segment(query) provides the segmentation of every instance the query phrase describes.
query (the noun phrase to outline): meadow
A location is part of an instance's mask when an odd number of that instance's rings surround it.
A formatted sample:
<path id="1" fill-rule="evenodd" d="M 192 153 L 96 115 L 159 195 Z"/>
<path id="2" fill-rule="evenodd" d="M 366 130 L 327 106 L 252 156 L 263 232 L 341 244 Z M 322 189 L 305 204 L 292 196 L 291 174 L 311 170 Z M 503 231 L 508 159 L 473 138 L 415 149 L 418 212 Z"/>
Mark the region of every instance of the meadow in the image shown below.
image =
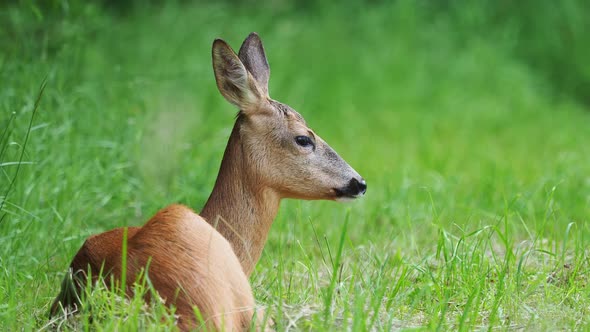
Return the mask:
<path id="1" fill-rule="evenodd" d="M 118 7 L 74 1 L 54 1 L 46 7 L 37 7 L 34 2 L 24 1 L 1 8 L 0 57 L 0 330 L 49 330 L 48 310 L 72 257 L 89 235 L 125 225 L 142 225 L 154 212 L 171 203 L 183 203 L 199 211 L 210 194 L 237 110 L 223 99 L 216 88 L 211 63 L 211 43 L 221 37 L 236 49 L 251 30 L 260 33 L 271 67 L 270 96 L 299 110 L 309 125 L 367 180 L 368 190 L 364 198 L 348 204 L 284 200 L 251 281 L 257 302 L 270 314 L 278 331 L 505 330 L 590 330 L 590 251 L 590 109 L 580 91 L 565 93 L 578 81 L 555 81 L 528 58 L 510 28 L 470 29 L 487 12 L 469 7 L 460 12 L 430 8 L 422 2 L 326 4 L 294 6 L 280 1 L 263 8 L 229 2 L 195 4 L 176 2 Z M 52 322 L 61 330 L 132 331 L 174 330 L 173 317 L 158 302 L 146 307 L 140 298 L 125 300 L 103 289 L 96 289 L 86 304 L 93 308 L 72 319 Z M 582 78 L 585 60 L 572 49 L 572 67 Z"/>

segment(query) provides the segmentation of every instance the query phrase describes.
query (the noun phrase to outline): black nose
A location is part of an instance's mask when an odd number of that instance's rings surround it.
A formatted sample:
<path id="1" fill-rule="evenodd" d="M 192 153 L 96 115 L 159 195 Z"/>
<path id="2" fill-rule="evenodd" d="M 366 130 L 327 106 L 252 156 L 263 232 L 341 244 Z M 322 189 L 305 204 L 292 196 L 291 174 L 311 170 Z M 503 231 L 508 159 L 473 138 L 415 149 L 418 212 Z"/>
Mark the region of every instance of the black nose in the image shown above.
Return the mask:
<path id="1" fill-rule="evenodd" d="M 341 197 L 356 198 L 363 195 L 366 191 L 367 186 L 365 180 L 361 178 L 360 181 L 353 177 L 346 186 L 342 188 L 338 188 L 334 189 L 336 193 L 337 197 Z"/>
<path id="2" fill-rule="evenodd" d="M 349 185 L 350 191 L 353 196 L 363 195 L 366 191 L 367 187 L 365 180 L 361 178 L 360 181 L 354 178 L 350 181 Z"/>

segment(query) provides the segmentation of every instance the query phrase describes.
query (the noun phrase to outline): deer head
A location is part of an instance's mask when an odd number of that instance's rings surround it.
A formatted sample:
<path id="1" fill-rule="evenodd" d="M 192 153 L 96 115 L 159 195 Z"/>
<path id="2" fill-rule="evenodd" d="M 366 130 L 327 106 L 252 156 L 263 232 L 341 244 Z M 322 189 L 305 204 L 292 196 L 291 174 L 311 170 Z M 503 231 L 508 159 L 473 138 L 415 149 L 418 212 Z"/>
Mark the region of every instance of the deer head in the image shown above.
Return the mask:
<path id="1" fill-rule="evenodd" d="M 243 43 L 237 55 L 227 43 L 219 39 L 214 41 L 212 52 L 214 72 L 218 88 L 225 98 L 240 109 L 237 120 L 242 152 L 246 157 L 242 166 L 247 169 L 248 177 L 259 185 L 272 190 L 281 197 L 313 200 L 318 199 L 329 199 L 336 200 L 360 197 L 366 192 L 366 184 L 362 177 L 337 154 L 330 146 L 308 127 L 302 116 L 290 107 L 269 97 L 268 88 L 270 70 L 261 40 L 256 33 L 251 33 Z"/>

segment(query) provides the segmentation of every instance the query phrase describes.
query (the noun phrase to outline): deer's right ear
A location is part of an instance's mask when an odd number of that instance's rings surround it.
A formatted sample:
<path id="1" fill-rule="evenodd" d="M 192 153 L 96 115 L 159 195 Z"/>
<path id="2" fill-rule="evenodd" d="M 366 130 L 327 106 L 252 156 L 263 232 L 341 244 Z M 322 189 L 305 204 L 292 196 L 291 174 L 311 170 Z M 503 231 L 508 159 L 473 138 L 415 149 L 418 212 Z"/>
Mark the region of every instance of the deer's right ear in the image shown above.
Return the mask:
<path id="1" fill-rule="evenodd" d="M 253 76 L 256 80 L 260 89 L 264 95 L 268 96 L 268 85 L 270 73 L 269 65 L 267 60 L 262 42 L 257 33 L 252 32 L 244 41 L 238 53 L 238 56 L 247 69 Z"/>
<path id="2" fill-rule="evenodd" d="M 213 66 L 217 85 L 220 92 L 229 102 L 237 106 L 243 111 L 247 113 L 250 109 L 255 109 L 260 102 L 262 97 L 260 90 L 255 80 L 247 70 L 236 54 L 227 43 L 220 39 L 216 39 L 213 44 L 212 53 Z"/>

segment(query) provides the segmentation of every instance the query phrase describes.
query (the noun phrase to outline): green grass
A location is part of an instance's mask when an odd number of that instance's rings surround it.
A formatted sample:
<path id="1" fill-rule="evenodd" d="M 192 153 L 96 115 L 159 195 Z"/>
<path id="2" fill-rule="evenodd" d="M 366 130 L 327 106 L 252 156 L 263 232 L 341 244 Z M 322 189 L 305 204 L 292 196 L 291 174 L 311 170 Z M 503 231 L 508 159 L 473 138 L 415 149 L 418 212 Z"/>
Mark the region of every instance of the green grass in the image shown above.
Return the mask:
<path id="1" fill-rule="evenodd" d="M 284 201 L 251 281 L 257 302 L 269 312 L 279 330 L 482 330 L 493 329 L 584 330 L 590 328 L 589 252 L 590 240 L 590 112 L 574 100 L 558 96 L 553 85 L 514 55 L 510 40 L 461 30 L 446 15 L 425 15 L 425 8 L 403 1 L 392 4 L 291 8 L 284 4 L 257 10 L 225 5 L 163 5 L 113 13 L 96 6 L 73 3 L 46 13 L 27 3 L 2 9 L 0 78 L 0 199 L 5 199 L 0 222 L 0 330 L 36 330 L 46 327 L 48 310 L 70 261 L 87 236 L 119 226 L 143 224 L 158 209 L 178 201 L 200 210 L 211 190 L 236 111 L 217 92 L 211 67 L 210 48 L 214 38 L 223 37 L 236 49 L 250 31 L 260 32 L 271 64 L 271 96 L 290 105 L 368 181 L 368 193 L 362 200 L 345 205 L 328 202 Z M 82 330 L 171 330 L 173 318 L 158 303 L 145 307 L 140 297 L 124 302 L 115 294 L 97 288 L 88 301 L 93 310 L 59 326 Z M 12 192 L 3 197 L 17 169 L 39 87 L 45 79 L 46 84 Z"/>

